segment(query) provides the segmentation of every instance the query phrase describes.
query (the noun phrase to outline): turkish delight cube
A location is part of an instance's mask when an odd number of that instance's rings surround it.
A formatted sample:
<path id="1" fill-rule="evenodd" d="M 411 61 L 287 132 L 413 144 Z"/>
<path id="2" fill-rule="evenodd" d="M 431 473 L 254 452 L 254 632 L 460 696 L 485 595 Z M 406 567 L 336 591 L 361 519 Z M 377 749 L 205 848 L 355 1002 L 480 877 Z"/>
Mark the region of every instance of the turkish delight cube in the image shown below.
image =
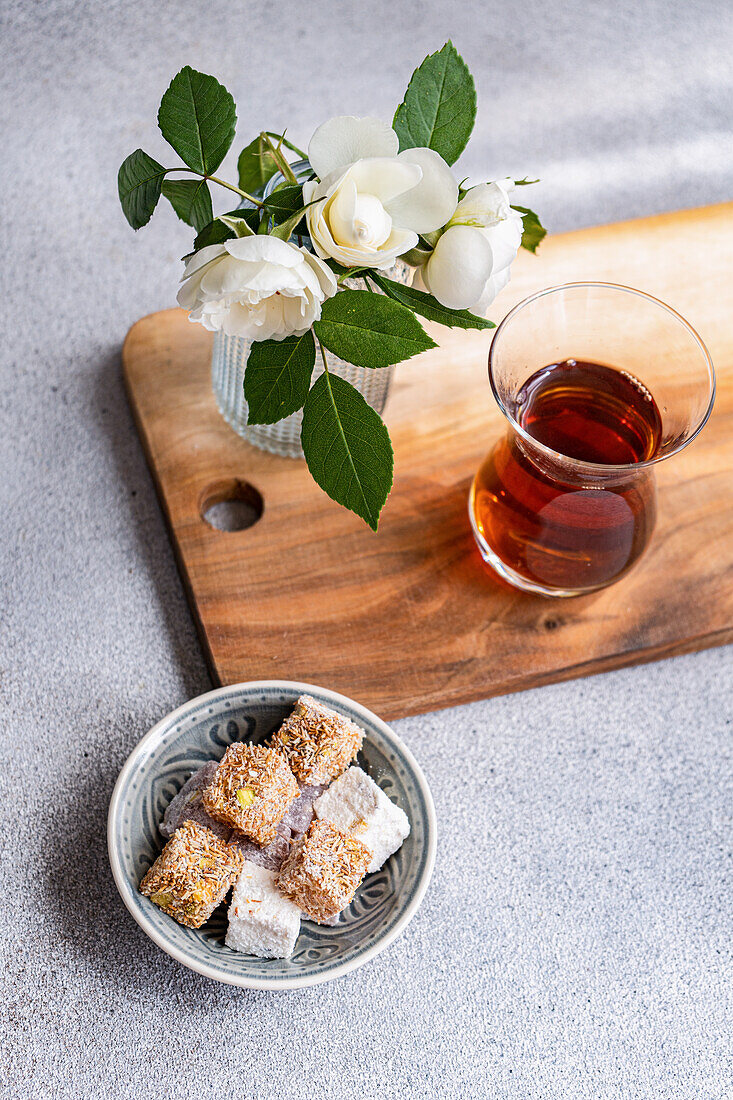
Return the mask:
<path id="1" fill-rule="evenodd" d="M 282 821 L 277 827 L 277 835 L 268 845 L 261 847 L 236 830 L 232 831 L 229 838 L 229 844 L 236 846 L 247 861 L 272 871 L 278 871 L 289 850 L 291 841 L 291 829 Z"/>
<path id="2" fill-rule="evenodd" d="M 218 821 L 238 830 L 261 846 L 270 844 L 277 834 L 277 827 L 291 804 L 299 795 L 299 787 L 283 755 L 269 748 L 238 742 L 229 746 L 210 784 L 204 789 L 202 797 L 204 809 Z"/>
<path id="3" fill-rule="evenodd" d="M 211 782 L 218 766 L 218 762 L 212 760 L 192 774 L 175 797 L 171 801 L 165 811 L 164 818 L 159 827 L 163 836 L 170 838 L 178 827 L 186 820 L 193 820 L 208 828 L 226 842 L 229 836 L 230 829 L 210 816 L 203 807 L 202 798 L 203 789 Z"/>
<path id="4" fill-rule="evenodd" d="M 271 746 L 284 754 L 292 770 L 301 784 L 327 783 L 341 774 L 357 755 L 361 747 L 364 731 L 353 722 L 307 695 L 303 695 L 297 701 L 291 714 L 271 738 Z"/>
<path id="5" fill-rule="evenodd" d="M 334 914 L 330 917 L 322 919 L 318 923 L 322 926 L 334 927 L 339 924 L 342 910 Z M 305 915 L 306 919 L 310 919 Z"/>
<path id="6" fill-rule="evenodd" d="M 348 837 L 330 822 L 315 820 L 305 835 L 296 839 L 278 874 L 277 885 L 281 892 L 313 920 L 322 923 L 340 912 L 351 902 L 357 889 L 363 878 L 371 857 L 369 850 L 359 841 Z"/>
<path id="7" fill-rule="evenodd" d="M 318 784 L 314 785 L 303 785 L 300 789 L 300 797 L 291 805 L 281 823 L 285 825 L 296 835 L 301 835 L 307 831 L 313 819 L 314 813 L 314 802 L 327 788 L 327 784 Z"/>
<path id="8" fill-rule="evenodd" d="M 244 866 L 235 886 L 228 912 L 229 920 L 225 943 L 233 950 L 265 958 L 286 958 L 292 955 L 300 927 L 300 912 L 298 907 L 281 894 L 277 888 L 275 872 L 246 860 Z"/>
<path id="9" fill-rule="evenodd" d="M 242 855 L 236 848 L 228 846 L 210 830 L 191 820 L 186 820 L 175 832 L 141 882 L 139 888 L 141 893 L 180 923 L 193 928 L 199 928 L 224 898 L 241 871 L 244 860 Z"/>
<path id="10" fill-rule="evenodd" d="M 349 836 L 359 839 L 370 850 L 371 858 L 367 873 L 377 871 L 384 863 L 401 845 L 410 832 L 410 824 L 405 812 L 386 795 L 368 774 L 358 767 L 351 767 L 328 788 L 317 800 L 314 807 L 316 815 L 319 819 L 330 821 Z"/>

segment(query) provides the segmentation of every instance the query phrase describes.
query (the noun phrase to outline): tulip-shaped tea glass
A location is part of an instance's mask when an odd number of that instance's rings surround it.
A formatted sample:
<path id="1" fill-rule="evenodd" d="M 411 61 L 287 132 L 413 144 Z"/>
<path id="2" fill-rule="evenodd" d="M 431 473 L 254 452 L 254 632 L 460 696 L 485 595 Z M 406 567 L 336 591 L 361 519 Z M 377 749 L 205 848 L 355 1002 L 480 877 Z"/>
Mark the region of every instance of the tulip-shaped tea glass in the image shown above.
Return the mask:
<path id="1" fill-rule="evenodd" d="M 674 456 L 698 434 L 709 417 L 714 400 L 715 378 L 711 358 L 700 337 L 679 314 L 653 297 L 627 287 L 602 283 L 573 283 L 544 290 L 516 306 L 497 329 L 490 349 L 489 372 L 493 393 L 509 425 L 506 437 L 498 441 L 475 476 L 468 507 L 475 538 L 484 560 L 507 581 L 524 590 L 551 596 L 575 596 L 608 586 L 627 572 L 644 552 L 654 528 L 656 516 L 655 464 Z"/>

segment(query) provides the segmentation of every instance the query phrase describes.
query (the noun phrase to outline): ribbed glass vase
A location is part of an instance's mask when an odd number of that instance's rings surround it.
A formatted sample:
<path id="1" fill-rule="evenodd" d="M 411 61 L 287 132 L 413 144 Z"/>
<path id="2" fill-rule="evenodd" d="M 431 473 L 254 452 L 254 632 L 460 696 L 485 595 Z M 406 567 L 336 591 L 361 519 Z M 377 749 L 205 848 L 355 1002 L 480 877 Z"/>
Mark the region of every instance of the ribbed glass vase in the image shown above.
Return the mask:
<path id="1" fill-rule="evenodd" d="M 302 411 L 295 413 L 272 425 L 251 425 L 247 424 L 248 408 L 244 395 L 244 371 L 252 342 L 242 337 L 234 337 L 218 332 L 214 339 L 212 359 L 212 384 L 219 411 L 230 426 L 243 438 L 255 446 L 283 457 L 303 458 L 300 438 Z M 326 357 L 329 370 L 347 380 L 362 394 L 367 402 L 381 415 L 387 402 L 394 367 L 375 369 L 356 367 L 327 352 Z M 408 286 L 412 278 L 412 269 L 400 260 L 383 275 Z M 313 382 L 324 371 L 318 356 L 313 374 Z"/>

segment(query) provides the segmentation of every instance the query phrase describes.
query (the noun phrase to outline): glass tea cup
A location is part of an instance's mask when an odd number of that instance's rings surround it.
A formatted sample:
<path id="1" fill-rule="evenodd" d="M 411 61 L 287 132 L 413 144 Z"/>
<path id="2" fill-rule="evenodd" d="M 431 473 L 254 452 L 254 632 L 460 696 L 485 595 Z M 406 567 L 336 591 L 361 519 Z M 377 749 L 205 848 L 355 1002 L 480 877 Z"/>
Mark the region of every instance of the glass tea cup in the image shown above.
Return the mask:
<path id="1" fill-rule="evenodd" d="M 489 355 L 489 375 L 494 396 L 509 425 L 505 437 L 497 441 L 477 473 L 470 492 L 469 513 L 475 539 L 485 561 L 504 579 L 520 589 L 550 596 L 574 596 L 601 589 L 622 577 L 644 553 L 654 529 L 656 517 L 655 466 L 676 454 L 696 437 L 712 412 L 716 378 L 709 352 L 693 328 L 669 306 L 638 290 L 607 283 L 570 283 L 541 291 L 518 304 L 495 331 Z"/>

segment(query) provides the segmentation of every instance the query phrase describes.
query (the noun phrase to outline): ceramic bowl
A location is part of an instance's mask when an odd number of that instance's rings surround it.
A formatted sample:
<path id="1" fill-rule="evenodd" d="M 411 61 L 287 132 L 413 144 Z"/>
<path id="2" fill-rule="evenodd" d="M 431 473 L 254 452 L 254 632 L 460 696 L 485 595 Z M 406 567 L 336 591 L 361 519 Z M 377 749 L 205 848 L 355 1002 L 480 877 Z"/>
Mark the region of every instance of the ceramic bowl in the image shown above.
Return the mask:
<path id="1" fill-rule="evenodd" d="M 246 988 L 281 989 L 306 987 L 339 977 L 363 965 L 389 945 L 405 928 L 420 904 L 432 874 L 436 847 L 436 823 L 433 801 L 424 776 L 409 750 L 386 724 L 366 708 L 339 694 L 312 685 L 283 681 L 266 681 L 232 685 L 198 697 L 164 718 L 138 744 L 123 767 L 113 792 L 108 815 L 108 847 L 112 872 L 123 901 L 138 924 L 157 945 L 179 962 L 212 979 Z M 192 772 L 211 759 L 220 759 L 228 745 L 237 740 L 261 742 L 281 723 L 300 694 L 309 694 L 353 720 L 365 730 L 364 746 L 357 762 L 408 815 L 412 834 L 378 872 L 368 875 L 337 926 L 329 928 L 304 920 L 293 956 L 286 960 L 266 960 L 238 953 L 225 946 L 226 908 L 223 904 L 201 930 L 183 928 L 138 892 L 138 884 L 165 842 L 157 828 L 168 803 Z"/>

